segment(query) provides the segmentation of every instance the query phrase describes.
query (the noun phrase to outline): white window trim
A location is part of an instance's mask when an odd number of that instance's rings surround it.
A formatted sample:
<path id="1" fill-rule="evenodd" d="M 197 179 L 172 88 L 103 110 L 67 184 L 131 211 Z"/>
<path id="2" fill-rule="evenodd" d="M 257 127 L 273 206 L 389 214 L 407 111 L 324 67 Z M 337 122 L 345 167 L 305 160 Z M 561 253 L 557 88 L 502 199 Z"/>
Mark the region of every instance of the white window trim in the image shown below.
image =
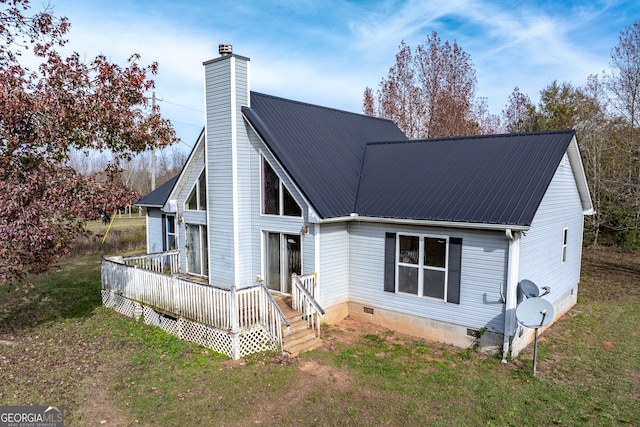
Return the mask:
<path id="1" fill-rule="evenodd" d="M 174 235 L 175 248 L 166 250 L 174 250 L 179 248 L 178 235 L 177 228 L 178 224 L 176 215 L 170 215 L 166 214 L 165 217 L 166 224 L 165 231 L 165 237 L 167 244 L 167 248 L 169 248 L 169 241 L 170 241 L 169 237 Z M 173 221 L 173 229 L 174 229 L 173 233 L 170 233 L 168 223 L 171 218 Z"/>
<path id="2" fill-rule="evenodd" d="M 563 228 L 562 238 L 562 242 L 561 259 L 562 264 L 565 264 L 567 260 L 568 252 L 568 227 L 564 227 L 566 228 Z"/>
<path id="3" fill-rule="evenodd" d="M 204 168 L 198 175 L 193 186 L 191 188 L 183 204 L 185 211 L 194 212 L 206 212 L 208 208 L 202 209 L 189 209 L 188 206 L 189 197 L 194 190 L 195 189 L 196 202 L 196 206 L 201 206 L 200 195 L 200 177 L 204 172 L 205 176 L 205 182 L 207 178 L 207 175 Z"/>
<path id="4" fill-rule="evenodd" d="M 396 233 L 396 246 L 395 261 L 396 265 L 395 272 L 395 292 L 399 294 L 437 301 L 443 302 L 447 302 L 448 282 L 449 258 L 449 236 L 444 235 L 409 233 Z M 445 239 L 445 267 L 424 266 L 424 244 L 425 238 Z M 424 270 L 445 271 L 444 284 L 444 296 L 442 299 L 423 295 L 424 291 Z M 419 238 L 418 265 L 409 263 L 404 263 L 399 261 L 400 249 L 400 240 L 403 236 Z M 399 291 L 399 267 L 402 267 L 418 268 L 418 287 L 417 294 Z"/>
<path id="5" fill-rule="evenodd" d="M 203 232 L 203 227 L 205 227 L 207 231 L 207 235 L 208 237 L 209 230 L 206 224 L 194 223 L 185 223 L 185 244 L 189 243 L 188 242 L 188 237 L 187 235 L 189 226 L 198 226 L 198 234 L 200 242 L 200 250 L 198 256 L 200 259 L 200 267 L 204 266 L 205 261 L 207 264 L 207 271 L 209 271 L 208 259 L 204 257 L 203 249 L 203 245 L 207 245 L 207 257 L 209 253 L 208 243 L 208 239 L 204 239 Z M 209 275 L 207 274 L 198 273 L 189 271 L 189 250 L 187 250 L 185 254 L 187 258 L 186 261 L 186 268 L 187 274 L 205 278 Z"/>
<path id="6" fill-rule="evenodd" d="M 283 237 L 286 235 L 292 235 L 299 236 L 300 240 L 300 259 L 301 275 L 304 271 L 304 235 L 298 232 L 279 231 L 274 229 L 261 229 L 260 243 L 261 251 L 261 280 L 266 283 L 267 271 L 267 250 L 266 246 L 267 236 L 269 233 L 278 234 L 280 235 L 280 251 L 283 251 Z M 283 260 L 281 258 L 280 268 L 282 269 Z M 275 292 L 281 293 L 279 290 Z"/>
<path id="7" fill-rule="evenodd" d="M 271 163 L 264 154 L 260 153 L 260 216 L 283 218 L 281 217 L 290 218 L 303 218 L 303 208 L 293 195 L 293 193 L 285 183 Z M 264 213 L 264 172 L 263 168 L 264 162 L 262 161 L 266 161 L 275 173 L 278 178 L 279 183 L 278 202 L 278 214 L 270 214 Z M 292 197 L 300 209 L 301 213 L 300 216 L 284 215 L 284 193 L 283 189 L 286 189 Z"/>

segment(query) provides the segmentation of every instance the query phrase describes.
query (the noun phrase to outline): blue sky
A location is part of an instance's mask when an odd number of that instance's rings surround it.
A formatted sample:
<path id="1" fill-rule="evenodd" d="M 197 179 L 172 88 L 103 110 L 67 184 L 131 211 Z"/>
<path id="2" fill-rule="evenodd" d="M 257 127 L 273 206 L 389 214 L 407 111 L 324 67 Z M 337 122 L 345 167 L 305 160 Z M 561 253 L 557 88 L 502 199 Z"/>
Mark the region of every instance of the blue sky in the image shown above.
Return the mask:
<path id="1" fill-rule="evenodd" d="M 100 52 L 121 65 L 133 53 L 142 54 L 142 63 L 159 62 L 159 73 L 156 77 L 156 92 L 163 115 L 172 121 L 185 149 L 193 145 L 203 125 L 203 61 L 217 57 L 218 43 L 232 43 L 235 53 L 251 58 L 251 90 L 360 113 L 365 86 L 376 88 L 392 64 L 402 39 L 413 48 L 425 42 L 426 36 L 435 30 L 443 40 L 456 41 L 470 55 L 476 69 L 479 96 L 487 98 L 491 112 L 499 115 L 515 85 L 537 102 L 539 91 L 554 80 L 584 84 L 588 75 L 608 71 L 611 49 L 617 44 L 620 31 L 640 18 L 640 1 L 556 1 L 546 0 L 518 1 L 458 0 L 441 1 L 337 0 L 183 1 L 49 0 L 55 14 L 67 16 L 72 23 L 68 48 L 92 58 Z M 32 3 L 35 9 L 41 5 L 37 0 Z"/>

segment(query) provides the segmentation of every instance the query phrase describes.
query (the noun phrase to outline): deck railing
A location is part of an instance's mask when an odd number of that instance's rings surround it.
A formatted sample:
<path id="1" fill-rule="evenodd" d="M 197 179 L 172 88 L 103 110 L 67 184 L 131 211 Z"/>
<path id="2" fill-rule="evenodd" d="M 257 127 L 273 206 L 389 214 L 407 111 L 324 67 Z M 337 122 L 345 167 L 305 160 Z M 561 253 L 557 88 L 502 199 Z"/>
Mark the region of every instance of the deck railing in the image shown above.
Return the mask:
<path id="1" fill-rule="evenodd" d="M 179 272 L 179 251 L 177 250 L 136 256 L 120 257 L 114 257 L 110 259 L 121 260 L 124 264 L 137 267 L 146 270 L 162 273 L 175 274 Z"/>
<path id="2" fill-rule="evenodd" d="M 228 355 L 236 359 L 250 353 L 267 349 L 282 350 L 282 326 L 290 327 L 287 320 L 263 283 L 242 289 L 230 288 L 221 288 L 156 271 L 161 262 L 156 260 L 173 256 L 172 252 L 163 254 L 152 254 L 152 260 L 147 262 L 141 257 L 124 257 L 102 258 L 102 289 L 148 308 L 158 313 L 181 319 L 211 328 L 226 334 L 223 340 L 230 341 Z M 234 339 L 246 341 L 251 334 L 257 335 L 254 341 L 264 341 L 264 337 L 255 332 L 257 327 L 266 331 L 274 348 L 264 348 L 264 343 L 252 343 L 244 344 L 244 349 L 233 343 Z M 159 270 L 164 271 L 164 266 L 172 265 L 170 261 Z M 143 268 L 150 266 L 153 270 Z M 179 336 L 185 339 L 190 337 Z"/>
<path id="3" fill-rule="evenodd" d="M 315 299 L 316 295 L 315 288 L 315 275 L 296 276 L 295 272 L 292 276 L 292 308 L 302 314 L 302 318 L 306 319 L 309 329 L 317 329 L 317 336 L 320 337 L 320 317 L 324 316 L 325 312 Z"/>

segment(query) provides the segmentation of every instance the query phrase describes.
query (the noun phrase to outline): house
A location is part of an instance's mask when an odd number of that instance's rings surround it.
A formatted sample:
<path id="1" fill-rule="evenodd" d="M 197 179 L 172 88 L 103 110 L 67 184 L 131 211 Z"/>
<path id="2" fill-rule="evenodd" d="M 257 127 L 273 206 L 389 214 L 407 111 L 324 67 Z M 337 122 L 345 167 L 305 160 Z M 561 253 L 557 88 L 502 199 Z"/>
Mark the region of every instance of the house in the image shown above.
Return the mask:
<path id="1" fill-rule="evenodd" d="M 545 298 L 553 304 L 557 318 L 577 303 L 584 216 L 593 210 L 574 131 L 564 131 L 422 140 L 409 140 L 391 121 L 275 97 L 249 90 L 249 59 L 231 52 L 228 45 L 221 45 L 221 57 L 205 62 L 206 125 L 180 174 L 139 201 L 147 210 L 147 253 L 173 252 L 180 273 L 199 278 L 215 288 L 240 290 L 260 283 L 274 295 L 287 295 L 294 292 L 296 276 L 312 277 L 314 284 L 308 289 L 312 302 L 324 312 L 323 322 L 334 323 L 348 316 L 372 322 L 404 333 L 466 347 L 479 338 L 481 347 L 515 355 L 533 339 L 533 332 L 518 326 L 514 312 L 520 298 L 518 283 L 526 279 L 552 290 Z"/>

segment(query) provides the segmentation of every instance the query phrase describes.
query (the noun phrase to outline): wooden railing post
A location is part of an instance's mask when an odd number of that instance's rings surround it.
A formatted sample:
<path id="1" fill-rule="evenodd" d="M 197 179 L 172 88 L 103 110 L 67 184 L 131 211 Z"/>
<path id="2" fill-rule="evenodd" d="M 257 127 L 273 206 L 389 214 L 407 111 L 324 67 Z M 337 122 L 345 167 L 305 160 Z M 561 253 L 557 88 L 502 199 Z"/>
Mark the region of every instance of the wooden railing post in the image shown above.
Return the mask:
<path id="1" fill-rule="evenodd" d="M 230 286 L 230 317 L 231 335 L 232 345 L 233 359 L 236 360 L 241 357 L 239 337 L 238 335 L 239 333 L 238 304 L 238 296 L 237 291 L 235 285 Z"/>

